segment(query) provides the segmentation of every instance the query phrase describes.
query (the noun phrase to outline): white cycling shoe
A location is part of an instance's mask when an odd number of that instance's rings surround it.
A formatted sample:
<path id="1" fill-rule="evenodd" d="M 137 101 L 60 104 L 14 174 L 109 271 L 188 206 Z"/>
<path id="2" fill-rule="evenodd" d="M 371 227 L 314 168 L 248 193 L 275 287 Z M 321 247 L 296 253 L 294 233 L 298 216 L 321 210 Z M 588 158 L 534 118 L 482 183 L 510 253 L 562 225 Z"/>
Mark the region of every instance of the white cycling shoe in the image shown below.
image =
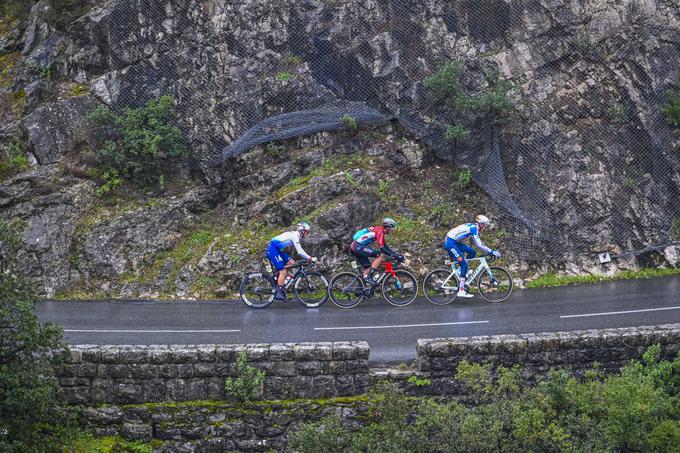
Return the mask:
<path id="1" fill-rule="evenodd" d="M 475 296 L 472 294 L 468 293 L 465 291 L 458 291 L 457 293 L 457 297 L 468 298 L 472 298 Z"/>

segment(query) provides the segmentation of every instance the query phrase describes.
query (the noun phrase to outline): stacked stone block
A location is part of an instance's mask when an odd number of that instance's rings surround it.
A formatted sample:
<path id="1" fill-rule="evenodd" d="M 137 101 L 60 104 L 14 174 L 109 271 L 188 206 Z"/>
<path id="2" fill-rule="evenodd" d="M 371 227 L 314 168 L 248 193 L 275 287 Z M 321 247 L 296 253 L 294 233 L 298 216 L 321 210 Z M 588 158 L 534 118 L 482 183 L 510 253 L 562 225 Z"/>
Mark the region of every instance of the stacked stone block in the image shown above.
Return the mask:
<path id="1" fill-rule="evenodd" d="M 73 345 L 64 365 L 57 367 L 56 373 L 63 391 L 62 398 L 68 402 L 79 404 L 132 404 L 150 402 L 176 402 L 198 400 L 221 400 L 226 398 L 224 387 L 226 378 L 236 376 L 236 363 L 240 352 L 246 351 L 249 364 L 266 372 L 262 399 L 269 400 L 347 396 L 364 393 L 369 385 L 368 362 L 369 348 L 367 342 L 329 342 L 323 343 L 234 345 L 108 346 Z"/>
<path id="2" fill-rule="evenodd" d="M 430 377 L 434 383 L 431 390 L 437 393 L 456 393 L 460 390 L 453 379 L 459 363 L 464 361 L 508 367 L 520 365 L 524 379 L 531 381 L 545 375 L 552 369 L 570 369 L 578 375 L 591 368 L 595 362 L 606 372 L 616 371 L 633 359 L 640 359 L 642 355 L 651 345 L 660 344 L 662 359 L 673 359 L 680 350 L 680 323 L 658 326 L 530 334 L 463 337 L 440 339 L 420 339 L 417 346 L 418 366 L 420 372 Z"/>

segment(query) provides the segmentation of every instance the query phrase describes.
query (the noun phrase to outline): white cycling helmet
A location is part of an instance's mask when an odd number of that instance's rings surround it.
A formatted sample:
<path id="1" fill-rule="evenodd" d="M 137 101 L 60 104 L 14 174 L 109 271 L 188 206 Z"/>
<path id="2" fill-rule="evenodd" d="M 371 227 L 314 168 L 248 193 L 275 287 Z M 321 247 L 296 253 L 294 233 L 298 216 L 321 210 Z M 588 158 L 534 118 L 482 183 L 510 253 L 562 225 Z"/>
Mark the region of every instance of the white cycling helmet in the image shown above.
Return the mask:
<path id="1" fill-rule="evenodd" d="M 395 220 L 391 218 L 387 217 L 383 219 L 383 227 L 390 228 L 396 228 L 397 224 Z"/>
<path id="2" fill-rule="evenodd" d="M 297 231 L 301 231 L 308 232 L 311 230 L 311 226 L 306 222 L 301 222 L 296 225 L 296 227 Z"/>
<path id="3" fill-rule="evenodd" d="M 491 223 L 488 217 L 487 217 L 484 215 L 480 214 L 476 216 L 476 219 L 475 219 L 478 224 L 483 225 L 487 228 L 490 224 Z"/>

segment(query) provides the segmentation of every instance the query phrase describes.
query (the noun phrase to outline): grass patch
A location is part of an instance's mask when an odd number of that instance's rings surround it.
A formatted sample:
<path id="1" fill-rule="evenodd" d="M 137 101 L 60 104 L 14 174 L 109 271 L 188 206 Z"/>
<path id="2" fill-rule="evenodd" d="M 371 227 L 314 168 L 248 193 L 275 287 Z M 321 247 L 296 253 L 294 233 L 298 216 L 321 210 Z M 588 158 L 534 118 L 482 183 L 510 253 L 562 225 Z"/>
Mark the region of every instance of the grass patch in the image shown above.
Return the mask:
<path id="1" fill-rule="evenodd" d="M 70 88 L 69 93 L 71 97 L 78 97 L 86 95 L 89 93 L 89 87 L 87 84 L 83 83 L 79 83 L 74 85 Z"/>
<path id="2" fill-rule="evenodd" d="M 624 271 L 611 276 L 589 275 L 575 275 L 559 276 L 555 274 L 546 274 L 536 279 L 526 283 L 526 288 L 532 288 L 551 287 L 578 284 L 592 283 L 630 279 L 650 278 L 676 275 L 680 274 L 680 268 L 647 268 L 642 270 L 632 271 Z"/>
<path id="3" fill-rule="evenodd" d="M 397 228 L 391 234 L 388 239 L 388 243 L 392 242 L 399 243 L 417 241 L 427 245 L 433 245 L 440 242 L 443 243 L 447 230 L 434 228 L 427 219 L 419 217 L 415 220 L 400 216 L 396 216 Z M 390 214 L 384 214 L 385 217 Z"/>
<path id="4" fill-rule="evenodd" d="M 343 155 L 336 158 L 326 160 L 322 166 L 313 170 L 307 174 L 293 178 L 285 185 L 278 190 L 275 194 L 276 199 L 280 199 L 287 195 L 308 185 L 310 180 L 315 177 L 328 176 L 339 172 L 357 168 L 365 168 L 371 165 L 359 154 Z"/>
<path id="5" fill-rule="evenodd" d="M 160 447 L 160 445 L 153 445 L 149 443 L 144 443 L 140 441 L 127 441 L 118 436 L 96 437 L 89 433 L 79 436 L 63 448 L 63 453 L 115 453 L 119 452 L 140 453 L 151 453 L 154 447 Z"/>
<path id="6" fill-rule="evenodd" d="M 27 158 L 25 156 L 21 147 L 18 143 L 15 142 L 8 145 L 8 157 L 0 159 L 0 181 L 3 181 L 7 178 L 27 169 L 29 166 Z"/>
<path id="7" fill-rule="evenodd" d="M 27 102 L 25 90 L 21 89 L 17 91 L 10 94 L 10 105 L 11 109 L 16 115 L 20 115 L 22 113 Z"/>
<path id="8" fill-rule="evenodd" d="M 11 85 L 13 78 L 12 72 L 18 61 L 20 57 L 20 52 L 14 52 L 7 54 L 0 54 L 0 87 L 7 88 Z"/>
<path id="9" fill-rule="evenodd" d="M 289 72 L 285 71 L 282 71 L 277 73 L 275 77 L 277 81 L 287 82 L 287 81 L 291 80 L 292 76 L 293 75 Z"/>

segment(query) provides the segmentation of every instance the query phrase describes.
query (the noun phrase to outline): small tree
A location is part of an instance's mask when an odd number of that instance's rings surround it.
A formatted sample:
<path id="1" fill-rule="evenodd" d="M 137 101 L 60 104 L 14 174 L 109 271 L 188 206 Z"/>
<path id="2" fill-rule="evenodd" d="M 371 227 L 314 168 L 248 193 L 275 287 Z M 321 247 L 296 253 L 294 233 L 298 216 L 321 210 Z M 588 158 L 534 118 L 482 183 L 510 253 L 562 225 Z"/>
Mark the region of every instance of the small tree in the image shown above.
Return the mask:
<path id="1" fill-rule="evenodd" d="M 225 391 L 235 397 L 242 402 L 249 403 L 260 398 L 262 393 L 262 388 L 265 376 L 265 372 L 248 365 L 247 360 L 247 353 L 243 350 L 239 355 L 237 359 L 236 378 L 228 378 L 225 382 Z"/>
<path id="2" fill-rule="evenodd" d="M 99 175 L 103 181 L 98 193 L 105 193 L 117 187 L 125 180 L 143 187 L 157 186 L 163 189 L 164 182 L 172 167 L 190 156 L 190 151 L 181 144 L 181 130 L 172 124 L 174 117 L 174 102 L 172 96 L 161 96 L 157 101 L 151 100 L 143 107 L 132 109 L 128 108 L 120 115 L 105 107 L 98 108 L 90 116 L 90 120 L 99 125 L 111 128 L 115 135 L 115 140 L 107 140 L 97 152 L 97 163 L 99 167 Z"/>
<path id="3" fill-rule="evenodd" d="M 37 452 L 53 450 L 64 432 L 65 423 L 63 408 L 56 398 L 59 388 L 54 375 L 53 366 L 59 363 L 66 349 L 61 339 L 61 328 L 48 324 L 40 325 L 34 312 L 35 297 L 32 291 L 12 273 L 12 263 L 18 242 L 17 236 L 5 222 L 0 221 L 0 242 L 3 247 L 3 263 L 0 274 L 0 452 Z"/>

